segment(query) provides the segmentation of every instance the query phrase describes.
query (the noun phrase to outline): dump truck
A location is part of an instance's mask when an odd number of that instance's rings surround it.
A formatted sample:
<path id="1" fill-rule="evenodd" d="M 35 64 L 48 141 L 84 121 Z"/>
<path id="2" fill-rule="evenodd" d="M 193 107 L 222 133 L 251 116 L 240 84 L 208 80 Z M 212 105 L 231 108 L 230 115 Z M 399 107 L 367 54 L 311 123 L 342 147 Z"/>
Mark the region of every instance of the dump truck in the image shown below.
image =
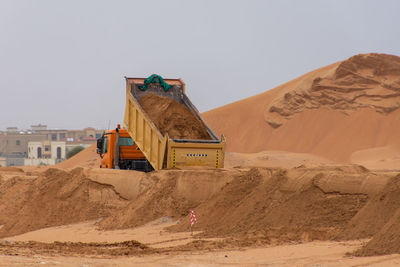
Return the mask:
<path id="1" fill-rule="evenodd" d="M 154 170 L 158 170 L 166 168 L 193 166 L 204 166 L 216 168 L 222 168 L 224 165 L 224 158 L 226 141 L 223 135 L 219 138 L 205 122 L 197 109 L 188 98 L 185 92 L 185 83 L 180 79 L 164 79 L 157 75 L 153 75 L 148 78 L 135 78 L 125 77 L 126 83 L 126 102 L 124 118 L 124 127 L 135 142 L 135 143 L 151 165 Z M 178 139 L 169 137 L 167 133 L 160 131 L 145 111 L 140 104 L 140 99 L 149 94 L 154 94 L 171 99 L 185 106 L 201 123 L 207 132 L 207 138 L 201 139 Z"/>
<path id="2" fill-rule="evenodd" d="M 119 124 L 115 129 L 106 131 L 97 141 L 97 153 L 101 156 L 101 161 L 100 168 L 125 169 L 135 170 L 147 172 L 154 170 L 147 160 L 145 156 L 140 150 L 138 146 L 130 136 L 126 129 L 121 129 Z"/>
<path id="3" fill-rule="evenodd" d="M 220 139 L 207 125 L 196 108 L 189 99 L 185 93 L 185 83 L 180 79 L 163 79 L 161 76 L 153 75 L 148 78 L 131 78 L 125 77 L 126 81 L 126 102 L 124 118 L 124 127 L 108 131 L 97 141 L 97 150 L 102 158 L 101 163 L 101 168 L 130 169 L 144 171 L 158 170 L 168 168 L 194 166 L 203 166 L 217 168 L 224 167 L 225 141 L 223 134 Z M 171 138 L 167 132 L 162 132 L 156 125 L 140 104 L 141 98 L 150 94 L 155 94 L 162 97 L 171 99 L 184 106 L 200 123 L 201 128 L 206 130 L 205 138 L 199 139 L 191 139 Z M 126 141 L 131 137 L 131 141 Z"/>

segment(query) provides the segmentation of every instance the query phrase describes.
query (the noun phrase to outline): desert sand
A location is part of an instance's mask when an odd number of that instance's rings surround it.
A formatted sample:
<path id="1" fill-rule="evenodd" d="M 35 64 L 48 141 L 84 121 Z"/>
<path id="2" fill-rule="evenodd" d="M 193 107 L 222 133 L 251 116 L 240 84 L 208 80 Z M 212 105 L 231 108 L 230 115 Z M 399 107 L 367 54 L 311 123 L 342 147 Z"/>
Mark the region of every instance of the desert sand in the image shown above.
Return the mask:
<path id="1" fill-rule="evenodd" d="M 400 111 L 399 107 L 400 89 L 400 58 L 395 56 L 380 54 L 367 54 L 355 56 L 343 61 L 313 71 L 282 85 L 258 95 L 206 112 L 203 115 L 208 124 L 219 134 L 224 134 L 227 138 L 227 151 L 250 153 L 273 150 L 303 153 L 308 153 L 343 163 L 349 163 L 353 153 L 363 150 L 389 146 L 397 152 L 400 152 L 400 139 L 398 135 L 400 128 Z M 391 166 L 384 166 L 396 168 L 396 162 Z M 367 158 L 369 165 L 371 160 Z"/>
<path id="2" fill-rule="evenodd" d="M 398 137 L 400 117 L 400 58 L 376 53 L 357 56 L 316 70 L 259 95 L 230 104 L 205 113 L 206 122 L 220 134 L 226 134 L 228 147 L 224 169 L 200 168 L 170 169 L 146 173 L 133 171 L 98 169 L 99 158 L 93 145 L 70 159 L 55 166 L 11 168 L 0 168 L 0 266 L 52 265 L 63 266 L 170 266 L 182 265 L 205 266 L 257 266 L 261 265 L 284 266 L 322 265 L 327 266 L 394 266 L 400 264 L 400 236 L 398 232 L 400 220 L 400 142 Z M 190 209 L 195 209 L 198 222 L 190 228 Z"/>

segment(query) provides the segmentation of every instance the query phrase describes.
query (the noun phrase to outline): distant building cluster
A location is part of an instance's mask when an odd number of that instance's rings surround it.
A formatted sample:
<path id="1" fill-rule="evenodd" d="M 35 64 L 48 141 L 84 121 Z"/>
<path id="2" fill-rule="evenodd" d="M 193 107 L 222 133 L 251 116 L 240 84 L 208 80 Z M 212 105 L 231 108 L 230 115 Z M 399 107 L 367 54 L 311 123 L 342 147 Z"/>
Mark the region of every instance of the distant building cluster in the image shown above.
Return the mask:
<path id="1" fill-rule="evenodd" d="M 30 130 L 20 130 L 16 127 L 9 127 L 4 131 L 0 131 L 0 166 L 13 166 L 36 165 L 53 165 L 65 160 L 68 152 L 76 146 L 88 147 L 99 138 L 103 134 L 104 130 L 98 130 L 90 127 L 82 130 L 48 129 L 46 125 L 32 125 Z"/>

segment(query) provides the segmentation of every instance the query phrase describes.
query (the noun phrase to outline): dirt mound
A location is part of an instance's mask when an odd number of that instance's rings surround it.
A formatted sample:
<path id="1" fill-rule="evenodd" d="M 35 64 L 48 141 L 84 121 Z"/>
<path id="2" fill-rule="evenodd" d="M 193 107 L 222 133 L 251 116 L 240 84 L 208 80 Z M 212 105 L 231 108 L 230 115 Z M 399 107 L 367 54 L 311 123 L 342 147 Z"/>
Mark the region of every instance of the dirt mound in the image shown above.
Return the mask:
<path id="1" fill-rule="evenodd" d="M 130 203 L 127 207 L 120 211 L 117 211 L 117 214 L 109 217 L 102 221 L 100 225 L 105 229 L 113 229 L 133 227 L 139 226 L 163 216 L 168 216 L 176 218 L 186 215 L 187 210 L 194 204 L 184 198 L 178 196 L 174 192 L 176 188 L 177 178 L 171 175 L 164 179 L 157 181 L 159 182 L 135 201 Z"/>
<path id="2" fill-rule="evenodd" d="M 325 192 L 315 185 L 315 173 L 311 174 L 310 179 L 303 181 L 295 187 L 289 185 L 298 178 L 307 174 L 308 170 L 300 170 L 293 180 L 293 175 L 282 169 L 262 169 L 254 168 L 236 177 L 217 194 L 207 201 L 195 208 L 198 222 L 195 226 L 197 230 L 204 230 L 207 236 L 242 236 L 262 240 L 269 240 L 278 238 L 282 241 L 287 240 L 300 240 L 329 239 L 334 237 L 358 211 L 366 202 L 367 196 L 363 194 L 343 194 L 339 192 Z M 183 231 L 189 229 L 189 219 L 185 219 L 173 229 Z"/>
<path id="3" fill-rule="evenodd" d="M 177 102 L 175 100 L 154 94 L 149 94 L 141 97 L 139 103 L 161 133 L 162 134 L 168 133 L 169 137 L 176 139 L 210 139 L 210 138 L 204 125 L 201 120 L 191 113 L 189 109 L 184 105 Z"/>
<path id="4" fill-rule="evenodd" d="M 381 230 L 374 236 L 372 240 L 367 243 L 364 247 L 354 253 L 357 255 L 360 256 L 387 255 L 385 254 L 396 254 L 400 253 L 400 236 L 399 232 L 400 222 L 400 209 L 397 209 L 393 216 Z"/>
<path id="5" fill-rule="evenodd" d="M 351 155 L 357 151 L 378 147 L 394 147 L 400 153 L 400 140 L 395 133 L 400 132 L 400 125 L 398 121 L 400 117 L 400 90 L 399 57 L 380 54 L 368 54 L 355 56 L 345 61 L 340 62 L 318 69 L 263 93 L 204 113 L 203 116 L 212 129 L 219 134 L 224 134 L 227 138 L 227 151 L 231 152 L 250 153 L 275 150 L 318 155 L 327 159 L 340 162 L 350 162 Z M 385 168 L 395 169 L 397 161 L 392 161 L 394 166 L 385 165 Z"/>
<path id="6" fill-rule="evenodd" d="M 203 236 L 229 238 L 233 244 L 246 246 L 256 244 L 272 244 L 296 241 L 323 240 L 368 237 L 378 231 L 394 214 L 399 203 L 398 192 L 400 177 L 392 178 L 385 188 L 389 175 L 372 173 L 363 167 L 352 165 L 341 166 L 297 167 L 289 169 L 277 168 L 237 168 L 224 170 L 205 169 L 166 170 L 147 173 L 128 172 L 100 169 L 94 170 L 78 168 L 71 171 L 65 171 L 53 168 L 23 176 L 14 176 L 0 183 L 0 237 L 11 236 L 47 227 L 62 225 L 103 218 L 97 224 L 103 229 L 120 229 L 140 226 L 164 216 L 180 219 L 180 223 L 169 230 L 176 231 L 189 231 L 189 210 L 195 209 L 198 220 L 194 230 L 204 230 Z M 140 178 L 134 185 L 140 189 L 130 200 L 123 199 L 112 185 L 107 183 L 107 175 L 113 182 L 121 176 L 133 179 Z M 127 179 L 121 179 L 118 183 L 126 184 Z"/>
<path id="7" fill-rule="evenodd" d="M 379 232 L 391 219 L 398 210 L 400 206 L 400 175 L 399 175 L 390 179 L 383 190 L 377 194 L 371 197 L 371 198 L 367 203 L 349 223 L 339 237 L 343 239 L 353 239 L 370 238 Z"/>
<path id="8" fill-rule="evenodd" d="M 39 177 L 30 179 L 17 177 L 12 178 L 4 182 L 0 186 L 0 225 L 4 225 L 0 230 L 0 237 L 10 236 L 46 227 L 61 225 L 104 217 L 108 215 L 113 208 L 126 204 L 125 200 L 121 199 L 111 186 L 96 183 L 88 179 L 82 169 L 78 168 L 68 172 L 53 168 L 40 173 Z"/>
<path id="9" fill-rule="evenodd" d="M 175 219 L 178 219 L 186 215 L 189 210 L 194 207 L 207 200 L 209 196 L 218 192 L 222 186 L 231 180 L 237 171 L 225 171 L 211 169 L 213 170 L 181 170 L 154 172 L 146 175 L 148 176 L 147 180 L 153 180 L 153 185 L 128 205 L 122 209 L 117 211 L 111 216 L 103 220 L 100 224 L 104 229 L 115 229 L 135 227 L 165 216 L 171 217 Z"/>
<path id="10" fill-rule="evenodd" d="M 386 254 L 400 253 L 400 236 L 398 232 L 400 225 L 400 174 L 390 179 L 390 180 L 382 191 L 369 200 L 368 202 L 360 211 L 349 223 L 344 232 L 340 234 L 340 238 L 351 239 L 365 238 L 374 237 L 361 249 L 354 254 L 361 256 L 381 255 Z"/>
<path id="11" fill-rule="evenodd" d="M 67 160 L 60 163 L 55 166 L 58 168 L 68 169 L 72 168 L 81 167 L 86 167 L 88 168 L 93 167 L 97 168 L 100 164 L 100 158 L 96 151 L 97 147 L 95 143 L 88 147 Z"/>
<path id="12" fill-rule="evenodd" d="M 152 174 L 152 179 L 157 180 L 155 185 L 125 207 L 115 212 L 100 223 L 101 227 L 105 229 L 116 229 L 134 227 L 141 225 L 163 216 L 168 216 L 177 219 L 183 218 L 179 224 L 170 229 L 176 231 L 186 231 L 190 230 L 188 214 L 191 208 L 195 209 L 199 223 L 195 225 L 195 230 L 203 230 L 206 237 L 228 237 L 242 240 L 246 244 L 261 242 L 268 243 L 276 239 L 280 242 L 318 239 L 323 240 L 335 238 L 364 205 L 369 195 L 383 188 L 375 182 L 384 177 L 374 177 L 368 170 L 355 166 L 336 167 L 310 168 L 300 167 L 287 170 L 276 168 L 261 168 L 239 169 L 220 171 L 205 171 L 198 173 L 194 171 L 169 171 Z M 219 181 L 225 179 L 220 185 L 210 183 L 206 186 L 206 180 Z"/>

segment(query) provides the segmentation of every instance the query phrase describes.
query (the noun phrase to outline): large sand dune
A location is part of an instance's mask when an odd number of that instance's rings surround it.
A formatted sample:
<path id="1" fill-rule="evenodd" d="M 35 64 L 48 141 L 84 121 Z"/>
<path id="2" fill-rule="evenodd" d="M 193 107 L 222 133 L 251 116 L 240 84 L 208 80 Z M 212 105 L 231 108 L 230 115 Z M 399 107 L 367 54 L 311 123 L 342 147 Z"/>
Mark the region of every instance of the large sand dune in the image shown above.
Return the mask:
<path id="1" fill-rule="evenodd" d="M 352 57 L 347 60 L 318 69 L 261 94 L 206 112 L 202 115 L 215 131 L 227 137 L 228 151 L 249 153 L 270 150 L 281 150 L 293 152 L 310 153 L 336 161 L 349 162 L 353 153 L 357 151 L 380 147 L 391 146 L 399 152 L 400 142 L 398 135 L 400 131 L 400 57 L 381 54 L 367 54 Z"/>

